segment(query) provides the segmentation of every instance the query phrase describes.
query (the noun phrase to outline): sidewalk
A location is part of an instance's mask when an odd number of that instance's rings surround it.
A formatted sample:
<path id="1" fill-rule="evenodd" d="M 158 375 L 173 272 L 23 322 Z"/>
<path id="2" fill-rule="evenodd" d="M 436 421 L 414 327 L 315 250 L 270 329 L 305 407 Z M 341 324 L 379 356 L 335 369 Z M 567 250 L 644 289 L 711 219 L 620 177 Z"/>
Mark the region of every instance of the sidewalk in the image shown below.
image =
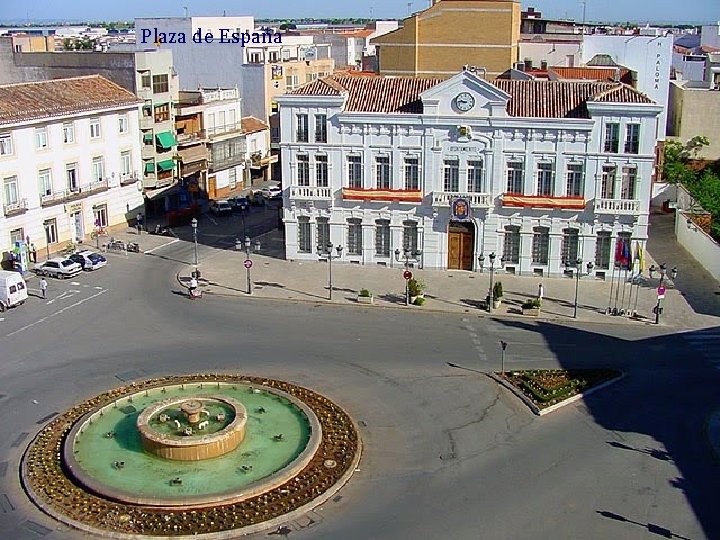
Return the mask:
<path id="1" fill-rule="evenodd" d="M 414 277 L 426 282 L 425 304 L 421 306 L 405 306 L 403 271 L 402 265 L 391 268 L 345 264 L 338 261 L 332 263 L 334 299 L 329 300 L 329 270 L 327 262 L 285 261 L 281 234 L 276 231 L 254 239 L 261 242 L 261 253 L 250 253 L 253 264 L 251 271 L 253 295 L 248 295 L 244 252 L 230 249 L 215 249 L 201 260 L 201 285 L 206 294 L 236 297 L 245 301 L 269 299 L 344 305 L 357 303 L 357 293 L 365 287 L 374 295 L 374 307 L 461 313 L 485 315 L 484 300 L 488 293 L 490 274 L 463 271 L 427 270 L 412 269 Z M 699 288 L 717 288 L 717 283 L 708 283 L 696 269 L 697 263 L 666 235 L 671 234 L 662 217 L 657 224 L 654 220 L 651 233 L 658 236 L 650 245 L 646 265 L 658 264 L 652 253 L 663 253 L 663 263 L 679 266 L 678 285 L 685 288 L 681 293 L 668 278 L 660 326 L 681 329 L 693 329 L 720 325 L 720 306 L 715 312 L 711 302 L 720 303 L 720 297 L 711 298 L 703 312 L 696 312 L 691 304 Z M 494 316 L 516 316 L 528 320 L 572 321 L 576 282 L 571 278 L 546 278 L 521 277 L 495 272 L 494 281 L 503 283 L 505 293 L 499 308 L 492 311 Z M 654 325 L 655 317 L 652 311 L 657 302 L 656 290 L 660 277 L 656 274 L 652 280 L 646 276 L 641 287 L 632 287 L 632 302 L 629 283 L 619 293 L 616 286 L 610 297 L 611 282 L 584 278 L 579 283 L 577 320 L 584 322 Z M 140 241 L 141 251 L 146 252 L 173 241 L 173 238 L 144 234 L 139 237 L 129 229 L 126 233 L 115 233 L 116 238 L 131 241 Z M 543 306 L 539 317 L 523 316 L 520 307 L 524 301 L 536 296 L 541 281 L 544 288 Z M 636 295 L 639 320 L 605 314 L 609 305 L 635 309 Z M 189 278 L 192 266 L 180 269 L 180 276 Z"/>

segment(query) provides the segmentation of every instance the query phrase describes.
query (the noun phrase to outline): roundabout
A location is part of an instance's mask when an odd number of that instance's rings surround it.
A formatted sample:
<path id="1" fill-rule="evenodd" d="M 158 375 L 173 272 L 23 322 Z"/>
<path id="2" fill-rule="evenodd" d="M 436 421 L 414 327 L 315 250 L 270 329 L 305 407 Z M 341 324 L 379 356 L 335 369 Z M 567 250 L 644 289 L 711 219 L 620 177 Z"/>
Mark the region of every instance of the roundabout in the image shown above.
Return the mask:
<path id="1" fill-rule="evenodd" d="M 350 478 L 360 458 L 361 444 L 353 421 L 339 406 L 312 390 L 274 379 L 228 375 L 199 374 L 151 379 L 116 388 L 81 403 L 60 415 L 40 431 L 23 456 L 21 467 L 22 485 L 35 504 L 45 512 L 68 525 L 100 535 L 117 537 L 198 535 L 219 538 L 239 529 L 244 533 L 272 526 L 275 520 L 315 506 L 336 492 Z"/>

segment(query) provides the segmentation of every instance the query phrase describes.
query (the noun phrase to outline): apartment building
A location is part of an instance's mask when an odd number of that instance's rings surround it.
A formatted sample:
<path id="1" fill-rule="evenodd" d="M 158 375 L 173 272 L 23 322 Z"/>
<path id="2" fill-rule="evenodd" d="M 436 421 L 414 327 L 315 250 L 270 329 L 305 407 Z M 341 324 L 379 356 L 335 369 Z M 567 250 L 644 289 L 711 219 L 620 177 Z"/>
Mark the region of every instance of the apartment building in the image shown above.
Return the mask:
<path id="1" fill-rule="evenodd" d="M 86 241 L 98 229 L 127 223 L 143 206 L 139 118 L 141 102 L 134 94 L 99 76 L 84 77 L 0 86 L 0 179 L 2 183 L 2 213 L 0 217 L 0 249 L 4 251 L 3 262 L 7 263 L 9 253 L 20 243 L 34 244 L 38 251 L 49 253 L 63 247 L 66 243 Z"/>
<path id="2" fill-rule="evenodd" d="M 497 254 L 496 270 L 520 275 L 551 276 L 572 275 L 578 259 L 595 264 L 591 275 L 610 278 L 617 243 L 644 246 L 647 234 L 657 118 L 663 108 L 624 83 L 497 80 L 491 83 L 466 70 L 447 79 L 335 75 L 306 85 L 279 99 L 282 130 L 281 150 L 287 259 L 315 260 L 323 255 L 329 243 L 344 246 L 341 262 L 401 266 L 393 254 L 407 249 L 415 264 L 428 268 L 473 270 L 488 269 L 491 253 Z"/>

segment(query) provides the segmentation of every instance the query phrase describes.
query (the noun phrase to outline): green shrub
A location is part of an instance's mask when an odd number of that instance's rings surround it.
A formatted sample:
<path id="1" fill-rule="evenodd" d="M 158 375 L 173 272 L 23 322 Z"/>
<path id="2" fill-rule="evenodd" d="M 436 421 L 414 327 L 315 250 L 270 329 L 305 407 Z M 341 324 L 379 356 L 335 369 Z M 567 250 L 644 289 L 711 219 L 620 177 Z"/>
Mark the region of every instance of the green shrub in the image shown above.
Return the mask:
<path id="1" fill-rule="evenodd" d="M 408 281 L 408 291 L 410 296 L 418 296 L 424 292 L 425 288 L 425 284 L 421 281 L 413 278 Z"/>
<path id="2" fill-rule="evenodd" d="M 525 309 L 529 309 L 540 308 L 541 306 L 541 302 L 539 298 L 536 298 L 528 300 L 522 304 L 522 308 Z"/>
<path id="3" fill-rule="evenodd" d="M 364 297 L 370 297 L 371 295 L 370 291 L 368 289 L 364 288 L 360 290 L 359 295 L 359 296 Z"/>
<path id="4" fill-rule="evenodd" d="M 414 305 L 421 306 L 425 303 L 425 298 L 423 297 L 417 297 L 414 302 Z"/>
<path id="5" fill-rule="evenodd" d="M 503 287 L 502 283 L 503 282 L 497 281 L 493 287 L 493 298 L 495 299 L 499 299 L 503 297 Z"/>

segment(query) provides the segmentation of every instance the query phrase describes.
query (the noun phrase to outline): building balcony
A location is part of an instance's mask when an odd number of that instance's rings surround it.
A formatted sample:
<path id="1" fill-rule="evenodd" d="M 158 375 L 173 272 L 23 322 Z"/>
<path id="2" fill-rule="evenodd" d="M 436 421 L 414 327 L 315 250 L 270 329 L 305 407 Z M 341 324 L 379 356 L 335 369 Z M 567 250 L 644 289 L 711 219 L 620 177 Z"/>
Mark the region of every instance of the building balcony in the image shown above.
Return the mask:
<path id="1" fill-rule="evenodd" d="M 153 128 L 155 123 L 154 118 L 153 116 L 147 116 L 141 115 L 139 120 L 140 128 L 143 129 L 151 129 Z"/>
<path id="2" fill-rule="evenodd" d="M 140 178 L 138 171 L 132 171 L 127 173 L 122 173 L 120 176 L 120 182 L 121 186 L 125 186 L 135 184 Z"/>
<path id="3" fill-rule="evenodd" d="M 250 156 L 251 164 L 251 168 L 255 168 L 258 169 L 278 162 L 278 155 L 268 152 L 264 154 L 261 152 L 255 152 Z"/>
<path id="4" fill-rule="evenodd" d="M 147 144 L 143 144 L 141 147 L 141 155 L 142 159 L 147 159 L 154 158 L 156 153 L 156 150 L 154 145 Z"/>
<path id="5" fill-rule="evenodd" d="M 303 201 L 316 200 L 332 200 L 332 188 L 328 187 L 302 186 L 290 186 L 289 191 L 289 196 L 291 200 L 299 200 Z"/>
<path id="6" fill-rule="evenodd" d="M 467 192 L 455 192 L 435 191 L 432 195 L 432 207 L 450 207 L 455 199 L 464 199 L 468 201 L 471 208 L 490 208 L 492 204 L 492 197 L 489 193 Z"/>
<path id="7" fill-rule="evenodd" d="M 83 198 L 93 194 L 109 190 L 109 185 L 108 180 L 102 180 L 85 184 L 75 188 L 71 188 L 54 192 L 50 194 L 41 195 L 41 206 L 45 207 Z"/>
<path id="8" fill-rule="evenodd" d="M 594 210 L 596 214 L 627 215 L 635 215 L 640 213 L 640 201 L 632 199 L 595 199 Z"/>
<path id="9" fill-rule="evenodd" d="M 12 203 L 3 205 L 3 208 L 5 217 L 10 217 L 23 214 L 27 211 L 28 204 L 26 199 L 22 199 Z"/>
<path id="10" fill-rule="evenodd" d="M 222 125 L 220 126 L 208 127 L 205 131 L 209 139 L 214 139 L 228 135 L 232 135 L 236 134 L 242 130 L 241 122 L 237 122 L 235 123 Z"/>
<path id="11" fill-rule="evenodd" d="M 385 201 L 394 202 L 405 202 L 418 203 L 422 202 L 422 192 L 419 190 L 382 189 L 342 188 L 342 198 L 345 200 Z"/>
<path id="12" fill-rule="evenodd" d="M 239 154 L 237 155 L 220 159 L 211 159 L 208 166 L 211 171 L 215 171 L 222 170 L 235 166 L 240 165 L 245 163 L 245 159 L 243 155 Z"/>
<path id="13" fill-rule="evenodd" d="M 201 142 L 206 139 L 206 130 L 200 130 L 196 132 L 186 133 L 177 133 L 176 138 L 179 145 L 191 144 Z"/>
<path id="14" fill-rule="evenodd" d="M 502 205 L 505 207 L 514 207 L 555 209 L 582 210 L 585 208 L 586 202 L 583 197 L 561 197 L 538 195 L 525 195 L 514 193 L 505 193 L 502 197 Z"/>

